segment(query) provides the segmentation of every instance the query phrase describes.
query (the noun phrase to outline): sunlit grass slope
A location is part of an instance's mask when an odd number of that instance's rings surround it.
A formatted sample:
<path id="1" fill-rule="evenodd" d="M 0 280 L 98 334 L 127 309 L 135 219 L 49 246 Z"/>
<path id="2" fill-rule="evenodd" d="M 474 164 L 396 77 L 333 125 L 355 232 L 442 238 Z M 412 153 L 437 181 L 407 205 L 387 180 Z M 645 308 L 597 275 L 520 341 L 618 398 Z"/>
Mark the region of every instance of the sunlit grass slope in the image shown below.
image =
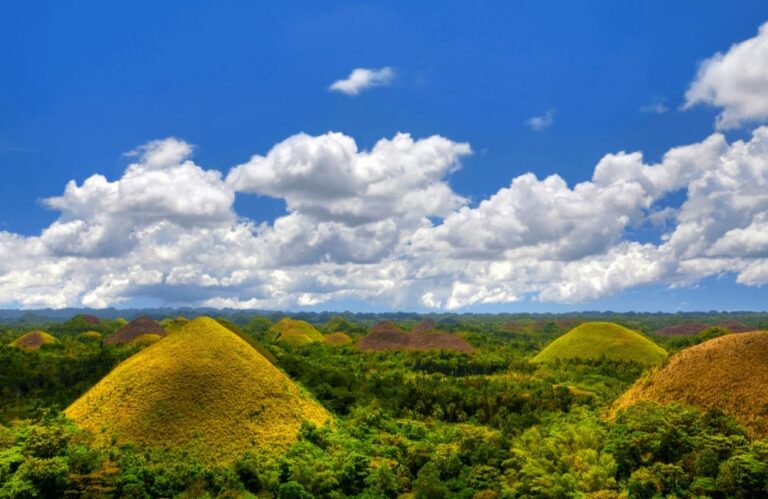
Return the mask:
<path id="1" fill-rule="evenodd" d="M 43 331 L 32 331 L 25 334 L 13 341 L 10 346 L 27 350 L 35 350 L 44 345 L 54 343 L 57 341 L 55 337 Z"/>
<path id="2" fill-rule="evenodd" d="M 302 320 L 295 320 L 285 317 L 271 327 L 272 339 L 279 342 L 284 342 L 294 346 L 299 346 L 317 342 L 322 342 L 324 339 L 323 335 L 312 325 Z"/>
<path id="3" fill-rule="evenodd" d="M 202 317 L 193 320 L 172 334 L 134 355 L 122 363 L 65 411 L 66 415 L 107 443 L 114 437 L 118 443 L 133 442 L 149 446 L 185 448 L 206 462 L 231 462 L 250 449 L 275 449 L 287 446 L 294 440 L 304 419 L 321 425 L 330 417 L 324 408 L 311 399 L 285 375 L 243 340 L 213 319 Z"/>
<path id="4" fill-rule="evenodd" d="M 732 415 L 756 435 L 768 436 L 768 331 L 724 335 L 686 349 L 674 355 L 666 366 L 652 371 L 640 379 L 616 401 L 614 410 L 628 407 L 642 401 L 653 401 L 659 403 L 681 402 L 704 409 L 719 409 Z"/>
<path id="5" fill-rule="evenodd" d="M 189 321 L 188 319 L 182 316 L 177 316 L 179 317 L 163 319 L 159 323 L 168 333 L 172 333 L 176 331 L 188 323 Z"/>
<path id="6" fill-rule="evenodd" d="M 660 363 L 667 357 L 666 351 L 639 333 L 616 324 L 605 322 L 591 322 L 577 326 L 551 343 L 531 360 L 537 363 L 548 363 L 559 359 L 563 360 L 572 359 L 594 359 L 602 357 L 613 360 L 633 361 L 643 365 L 652 365 Z"/>

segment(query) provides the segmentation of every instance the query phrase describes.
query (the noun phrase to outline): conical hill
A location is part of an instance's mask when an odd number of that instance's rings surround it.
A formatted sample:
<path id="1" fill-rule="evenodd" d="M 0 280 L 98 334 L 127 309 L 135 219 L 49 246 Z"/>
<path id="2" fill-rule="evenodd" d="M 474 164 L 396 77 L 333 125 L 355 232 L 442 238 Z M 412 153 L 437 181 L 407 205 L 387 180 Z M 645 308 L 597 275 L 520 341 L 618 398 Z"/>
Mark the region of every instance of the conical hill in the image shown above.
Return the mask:
<path id="1" fill-rule="evenodd" d="M 36 350 L 44 345 L 54 343 L 57 341 L 55 337 L 43 331 L 32 331 L 25 334 L 13 341 L 10 346 L 30 351 L 32 350 Z"/>
<path id="2" fill-rule="evenodd" d="M 166 336 L 167 332 L 159 323 L 147 316 L 140 316 L 122 327 L 110 337 L 106 339 L 105 343 L 109 345 L 128 343 L 141 336 L 148 334 L 153 334 L 161 336 Z"/>
<path id="3" fill-rule="evenodd" d="M 626 361 L 633 361 L 643 365 L 652 365 L 660 363 L 667 357 L 666 351 L 644 336 L 637 332 L 616 324 L 605 322 L 590 322 L 575 327 L 568 332 L 551 343 L 531 360 L 536 363 L 546 363 L 558 360 L 580 359 L 585 360 L 595 359 L 604 357 L 611 360 Z"/>
<path id="4" fill-rule="evenodd" d="M 307 420 L 319 425 L 325 423 L 330 415 L 244 340 L 212 319 L 202 317 L 193 320 L 169 336 L 137 353 L 123 362 L 65 411 L 66 415 L 107 442 L 114 437 L 119 442 L 133 442 L 150 446 L 185 448 L 206 462 L 231 462 L 250 449 L 278 449 L 289 445 L 296 437 L 302 421 Z"/>
<path id="5" fill-rule="evenodd" d="M 659 403 L 679 402 L 698 407 L 705 410 L 718 409 L 730 414 L 747 427 L 754 435 L 768 436 L 768 332 L 762 331 L 721 336 L 683 350 L 672 357 L 667 365 L 644 376 L 619 398 L 615 405 L 615 410 L 631 406 L 641 401 L 651 401 Z"/>
<path id="6" fill-rule="evenodd" d="M 303 320 L 296 320 L 285 317 L 271 327 L 272 337 L 273 341 L 282 342 L 295 346 L 299 346 L 317 342 L 321 342 L 325 339 L 322 334 L 315 327 Z"/>

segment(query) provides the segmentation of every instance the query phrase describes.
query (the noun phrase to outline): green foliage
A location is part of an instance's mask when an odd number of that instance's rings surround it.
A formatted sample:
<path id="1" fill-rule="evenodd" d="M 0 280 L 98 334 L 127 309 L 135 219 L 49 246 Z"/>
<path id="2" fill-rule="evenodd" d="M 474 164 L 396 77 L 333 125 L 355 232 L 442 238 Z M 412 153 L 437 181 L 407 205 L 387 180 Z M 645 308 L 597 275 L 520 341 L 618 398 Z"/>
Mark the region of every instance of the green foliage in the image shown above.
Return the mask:
<path id="1" fill-rule="evenodd" d="M 299 346 L 269 340 L 274 317 L 241 315 L 224 317 L 218 322 L 258 350 L 334 414 L 334 425 L 301 424 L 293 445 L 247 450 L 228 463 L 210 463 L 181 445 L 163 447 L 104 441 L 97 428 L 93 434 L 78 428 L 58 412 L 105 376 L 119 362 L 138 351 L 134 346 L 104 346 L 98 337 L 80 336 L 85 324 L 27 324 L 0 329 L 4 345 L 32 328 L 55 331 L 60 343 L 30 353 L 0 346 L 0 497 L 275 497 L 294 498 L 327 497 L 391 498 L 398 497 L 452 497 L 484 499 L 503 497 L 768 497 L 768 443 L 751 437 L 732 417 L 718 411 L 705 412 L 679 405 L 640 404 L 619 412 L 612 421 L 604 418 L 608 408 L 644 371 L 638 362 L 601 357 L 532 364 L 529 359 L 574 323 L 602 317 L 577 316 L 565 321 L 558 317 L 462 316 L 432 316 L 441 329 L 461 334 L 480 351 L 471 356 L 445 352 L 406 352 L 364 353 L 348 347 L 334 347 L 318 342 Z M 362 322 L 326 314 L 304 317 L 327 333 L 338 332 L 359 336 L 380 318 L 370 316 Z M 670 324 L 667 317 L 629 315 L 609 318 L 638 331 L 648 332 Z M 393 317 L 407 327 L 418 322 L 418 316 Z M 687 344 L 721 332 L 710 329 Z M 664 345 L 674 350 L 677 339 L 664 338 Z M 113 321 L 101 324 L 106 334 L 117 324 Z M 224 410 L 207 410 L 220 420 Z M 738 318 L 756 324 L 757 317 Z M 722 320 L 708 316 L 707 324 Z M 199 357 L 201 348 L 190 349 Z"/>

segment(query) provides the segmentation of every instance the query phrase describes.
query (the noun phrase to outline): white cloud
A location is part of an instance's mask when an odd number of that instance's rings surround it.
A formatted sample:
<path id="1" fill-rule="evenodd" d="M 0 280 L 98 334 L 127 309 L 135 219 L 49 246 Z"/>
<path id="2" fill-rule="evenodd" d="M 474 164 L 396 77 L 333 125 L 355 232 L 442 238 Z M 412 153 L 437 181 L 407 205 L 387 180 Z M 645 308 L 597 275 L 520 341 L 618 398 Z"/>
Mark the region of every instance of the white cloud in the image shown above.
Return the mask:
<path id="1" fill-rule="evenodd" d="M 378 69 L 358 68 L 354 69 L 346 79 L 336 81 L 329 86 L 329 90 L 335 91 L 354 96 L 366 89 L 379 86 L 387 86 L 391 84 L 395 77 L 395 71 L 390 67 L 385 67 Z"/>
<path id="2" fill-rule="evenodd" d="M 591 180 L 570 186 L 558 175 L 540 179 L 529 173 L 512 179 L 509 185 L 472 207 L 446 181 L 470 149 L 469 145 L 437 136 L 415 139 L 405 133 L 380 141 L 369 151 L 359 150 L 353 138 L 337 133 L 292 136 L 223 175 L 195 164 L 188 158 L 192 148 L 176 138 L 148 144 L 118 180 L 110 181 L 96 174 L 81 184 L 70 183 L 62 195 L 46 201 L 61 217 L 35 238 L 0 232 L 0 305 L 32 307 L 81 305 L 101 307 L 124 303 L 140 296 L 172 304 L 273 308 L 287 308 L 354 299 L 396 308 L 427 307 L 454 310 L 479 304 L 531 300 L 577 303 L 611 295 L 630 287 L 649 284 L 686 285 L 715 274 L 734 273 L 738 282 L 756 287 L 768 282 L 768 126 L 755 130 L 750 140 L 728 143 L 722 134 L 715 134 L 698 143 L 670 149 L 658 164 L 646 164 L 638 151 L 608 154 L 597 163 Z M 235 192 L 269 195 L 285 200 L 289 212 L 270 223 L 257 224 L 236 214 L 233 208 Z M 661 218 L 667 223 L 660 244 L 633 242 L 627 235 L 630 228 Z M 676 209 L 657 206 L 667 195 L 682 189 L 687 192 L 685 204 Z"/>
<path id="3" fill-rule="evenodd" d="M 666 113 L 669 109 L 664 100 L 658 99 L 650 103 L 640 107 L 640 112 L 648 114 L 662 114 Z"/>
<path id="4" fill-rule="evenodd" d="M 526 123 L 532 130 L 537 131 L 541 131 L 549 127 L 554 124 L 555 116 L 555 109 L 551 108 L 542 115 L 530 117 L 526 122 Z"/>
<path id="5" fill-rule="evenodd" d="M 768 22 L 760 27 L 757 36 L 732 46 L 725 54 L 718 53 L 701 64 L 696 77 L 686 94 L 686 109 L 701 103 L 708 104 L 723 109 L 716 121 L 717 128 L 721 129 L 736 128 L 749 121 L 768 119 Z"/>

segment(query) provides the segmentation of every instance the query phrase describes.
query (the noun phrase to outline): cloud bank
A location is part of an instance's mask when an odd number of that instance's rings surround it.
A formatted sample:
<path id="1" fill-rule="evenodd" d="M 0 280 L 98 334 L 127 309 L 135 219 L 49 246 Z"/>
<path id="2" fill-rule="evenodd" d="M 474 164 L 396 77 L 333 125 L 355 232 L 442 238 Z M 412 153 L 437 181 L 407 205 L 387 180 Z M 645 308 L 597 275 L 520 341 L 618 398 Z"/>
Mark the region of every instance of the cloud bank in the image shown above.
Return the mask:
<path id="1" fill-rule="evenodd" d="M 62 195 L 45 200 L 45 204 L 60 213 L 59 218 L 34 238 L 0 231 L 0 305 L 21 307 L 108 306 L 148 297 L 171 304 L 283 308 L 354 299 L 395 308 L 459 309 L 483 303 L 501 303 L 527 299 L 574 304 L 614 294 L 628 287 L 656 283 L 682 287 L 714 274 L 733 273 L 741 284 L 757 286 L 768 282 L 768 127 L 758 127 L 749 140 L 730 143 L 718 132 L 700 142 L 670 149 L 658 164 L 646 164 L 640 152 L 608 154 L 597 163 L 591 180 L 570 186 L 557 175 L 539 179 L 531 172 L 512 179 L 509 185 L 474 206 L 451 188 L 447 178 L 472 151 L 469 145 L 438 136 L 416 139 L 405 133 L 381 140 L 369 151 L 359 149 L 353 138 L 337 133 L 292 136 L 224 173 L 199 166 L 191 160 L 192 146 L 176 138 L 154 141 L 138 149 L 136 159 L 116 181 L 95 174 L 80 184 L 69 182 Z M 257 224 L 237 214 L 233 208 L 236 195 L 258 194 L 283 199 L 289 212 L 270 223 Z M 669 226 L 658 243 L 634 241 L 628 235 L 631 229 L 653 221 L 665 196 L 683 189 L 688 194 L 680 208 L 663 211 Z"/>

